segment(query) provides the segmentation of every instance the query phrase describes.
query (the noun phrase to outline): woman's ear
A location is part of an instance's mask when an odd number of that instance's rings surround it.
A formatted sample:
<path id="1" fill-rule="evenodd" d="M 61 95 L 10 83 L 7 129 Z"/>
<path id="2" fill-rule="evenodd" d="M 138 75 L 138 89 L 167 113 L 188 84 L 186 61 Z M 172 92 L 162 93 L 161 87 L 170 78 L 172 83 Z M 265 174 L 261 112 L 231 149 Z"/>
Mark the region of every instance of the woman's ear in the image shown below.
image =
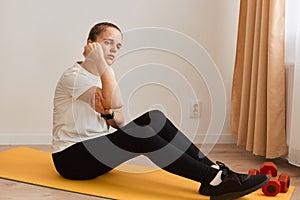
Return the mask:
<path id="1" fill-rule="evenodd" d="M 93 40 L 89 39 L 87 40 L 87 44 L 90 43 L 92 43 L 92 41 Z"/>

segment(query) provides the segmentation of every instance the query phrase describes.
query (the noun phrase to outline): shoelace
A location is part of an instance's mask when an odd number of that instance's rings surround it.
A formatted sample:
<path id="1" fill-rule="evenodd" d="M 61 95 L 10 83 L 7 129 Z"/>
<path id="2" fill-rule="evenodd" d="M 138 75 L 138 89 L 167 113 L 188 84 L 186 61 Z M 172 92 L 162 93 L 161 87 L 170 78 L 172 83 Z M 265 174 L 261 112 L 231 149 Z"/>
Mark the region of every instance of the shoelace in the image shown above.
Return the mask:
<path id="1" fill-rule="evenodd" d="M 223 171 L 222 176 L 223 181 L 225 182 L 229 180 L 237 181 L 240 185 L 247 179 L 248 175 L 240 174 L 239 174 L 235 172 L 234 172 L 227 167 L 224 163 L 217 161 L 216 164 L 221 168 L 219 169 Z"/>

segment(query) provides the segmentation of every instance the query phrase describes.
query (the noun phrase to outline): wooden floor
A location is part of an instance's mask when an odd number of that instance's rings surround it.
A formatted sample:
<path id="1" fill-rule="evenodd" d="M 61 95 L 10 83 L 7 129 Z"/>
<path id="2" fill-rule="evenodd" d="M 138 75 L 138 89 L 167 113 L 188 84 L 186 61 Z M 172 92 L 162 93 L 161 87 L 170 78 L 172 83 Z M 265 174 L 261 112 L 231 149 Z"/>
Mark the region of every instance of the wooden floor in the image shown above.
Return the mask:
<path id="1" fill-rule="evenodd" d="M 41 187 L 31 185 L 8 180 L 0 179 L 0 199 L 7 200 L 39 200 L 41 199 L 46 200 L 69 199 L 92 200 L 99 200 L 104 198 L 94 197 L 78 194 L 62 191 Z M 249 168 L 258 168 L 266 159 L 262 157 L 257 157 L 246 151 L 234 145 L 220 145 L 215 145 L 208 155 L 209 158 L 214 161 L 218 160 L 223 162 L 229 166 L 235 171 L 247 173 Z M 300 168 L 294 166 L 289 164 L 285 159 L 276 159 L 272 162 L 276 163 L 279 169 L 279 173 L 287 173 L 291 175 L 291 185 L 295 186 L 296 189 L 293 195 L 292 200 L 300 200 Z M 45 151 L 50 151 L 50 146 L 28 146 L 33 148 Z M 16 146 L 0 146 L 0 152 L 14 147 Z"/>

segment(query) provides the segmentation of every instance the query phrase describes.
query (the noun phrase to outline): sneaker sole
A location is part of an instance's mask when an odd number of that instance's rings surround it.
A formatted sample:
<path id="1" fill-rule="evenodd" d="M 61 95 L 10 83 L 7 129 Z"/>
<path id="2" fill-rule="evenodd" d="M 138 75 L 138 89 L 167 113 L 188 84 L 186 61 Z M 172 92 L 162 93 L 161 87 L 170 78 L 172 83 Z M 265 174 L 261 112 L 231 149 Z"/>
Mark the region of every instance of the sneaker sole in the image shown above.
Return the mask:
<path id="1" fill-rule="evenodd" d="M 233 200 L 237 198 L 241 197 L 253 192 L 262 187 L 270 180 L 270 179 L 269 175 L 268 177 L 265 181 L 260 184 L 248 189 L 249 190 L 246 190 L 239 192 L 228 193 L 223 195 L 216 196 L 212 196 L 211 195 L 210 200 Z"/>

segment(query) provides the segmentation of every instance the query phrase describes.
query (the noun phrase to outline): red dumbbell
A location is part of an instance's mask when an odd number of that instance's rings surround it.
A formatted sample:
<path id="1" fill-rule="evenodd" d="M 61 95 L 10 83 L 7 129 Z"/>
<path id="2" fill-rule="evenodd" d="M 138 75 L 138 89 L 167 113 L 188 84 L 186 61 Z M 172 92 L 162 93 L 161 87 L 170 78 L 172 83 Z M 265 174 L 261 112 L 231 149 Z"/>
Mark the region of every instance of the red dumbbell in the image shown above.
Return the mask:
<path id="1" fill-rule="evenodd" d="M 280 183 L 281 187 L 281 191 L 282 193 L 286 193 L 288 191 L 290 184 L 290 176 L 287 174 L 280 174 L 279 178 L 278 179 Z"/>
<path id="2" fill-rule="evenodd" d="M 249 175 L 258 175 L 259 174 L 259 170 L 255 169 L 249 169 L 248 172 Z"/>
<path id="3" fill-rule="evenodd" d="M 265 162 L 261 165 L 260 170 L 260 174 L 268 174 L 272 177 L 276 177 L 277 175 L 278 169 L 276 165 L 272 162 Z"/>
<path id="4" fill-rule="evenodd" d="M 271 177 L 270 178 L 269 182 L 265 184 L 262 188 L 263 193 L 268 196 L 276 196 L 281 190 L 281 186 L 280 182 L 276 178 L 278 170 L 276 165 L 274 163 L 270 162 L 266 162 L 261 165 L 260 172 L 262 174 L 267 174 Z"/>

